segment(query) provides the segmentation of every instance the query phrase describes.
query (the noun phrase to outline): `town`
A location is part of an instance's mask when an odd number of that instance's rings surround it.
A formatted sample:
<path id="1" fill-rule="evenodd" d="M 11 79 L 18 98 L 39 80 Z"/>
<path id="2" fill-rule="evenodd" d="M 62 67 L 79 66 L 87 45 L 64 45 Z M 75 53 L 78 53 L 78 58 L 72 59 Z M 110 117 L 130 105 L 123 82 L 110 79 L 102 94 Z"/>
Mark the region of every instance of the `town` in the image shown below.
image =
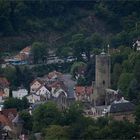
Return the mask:
<path id="1" fill-rule="evenodd" d="M 84 1 L 47 1 L 42 0 L 34 1 L 22 1 L 0 1 L 0 93 L 0 140 L 79 140 L 94 140 L 103 139 L 108 140 L 112 139 L 135 140 L 140 139 L 140 33 L 139 1 Z"/>

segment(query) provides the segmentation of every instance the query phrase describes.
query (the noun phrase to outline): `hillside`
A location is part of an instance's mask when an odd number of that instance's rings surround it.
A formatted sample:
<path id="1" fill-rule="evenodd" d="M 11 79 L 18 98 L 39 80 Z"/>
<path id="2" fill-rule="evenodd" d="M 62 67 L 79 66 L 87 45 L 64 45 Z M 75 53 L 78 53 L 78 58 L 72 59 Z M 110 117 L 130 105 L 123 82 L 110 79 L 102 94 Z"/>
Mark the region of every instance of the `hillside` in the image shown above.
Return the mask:
<path id="1" fill-rule="evenodd" d="M 97 33 L 102 37 L 105 42 L 110 43 L 112 47 L 117 47 L 121 45 L 131 45 L 132 41 L 138 38 L 140 30 L 139 13 L 140 12 L 139 7 L 140 1 L 101 1 L 96 0 L 94 1 L 59 1 L 50 2 L 52 1 L 43 1 L 0 1 L 0 44 L 2 51 L 17 51 L 26 46 L 36 41 L 47 42 L 52 47 L 56 47 L 65 45 L 71 40 L 72 36 L 76 34 L 81 33 L 86 37 L 92 36 L 92 34 Z"/>

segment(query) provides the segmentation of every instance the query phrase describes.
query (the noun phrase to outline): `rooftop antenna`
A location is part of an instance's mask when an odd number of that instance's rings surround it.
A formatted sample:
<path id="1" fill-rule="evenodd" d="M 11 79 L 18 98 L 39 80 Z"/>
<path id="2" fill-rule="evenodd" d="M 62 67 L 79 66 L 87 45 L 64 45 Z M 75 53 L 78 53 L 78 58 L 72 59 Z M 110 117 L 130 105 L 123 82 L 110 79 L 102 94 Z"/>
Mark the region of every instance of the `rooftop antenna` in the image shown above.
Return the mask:
<path id="1" fill-rule="evenodd" d="M 109 43 L 107 46 L 108 50 L 108 55 L 110 55 L 109 51 L 110 47 Z"/>

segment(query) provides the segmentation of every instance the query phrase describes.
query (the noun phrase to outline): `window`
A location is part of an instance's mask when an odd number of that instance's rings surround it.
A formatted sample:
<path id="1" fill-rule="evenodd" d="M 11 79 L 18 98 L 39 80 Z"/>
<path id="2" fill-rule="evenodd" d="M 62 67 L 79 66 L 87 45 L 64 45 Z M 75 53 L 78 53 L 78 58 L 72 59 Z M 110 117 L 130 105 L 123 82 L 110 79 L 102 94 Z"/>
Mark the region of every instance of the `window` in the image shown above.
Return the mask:
<path id="1" fill-rule="evenodd" d="M 105 80 L 103 80 L 103 85 L 105 85 Z"/>

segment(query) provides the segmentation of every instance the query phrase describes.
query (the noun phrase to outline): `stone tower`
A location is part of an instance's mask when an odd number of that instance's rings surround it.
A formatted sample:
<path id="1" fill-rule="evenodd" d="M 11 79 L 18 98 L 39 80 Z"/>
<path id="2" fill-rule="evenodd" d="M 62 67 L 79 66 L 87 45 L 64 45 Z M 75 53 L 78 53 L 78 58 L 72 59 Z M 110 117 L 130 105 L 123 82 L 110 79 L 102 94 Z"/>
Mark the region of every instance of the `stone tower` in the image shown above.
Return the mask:
<path id="1" fill-rule="evenodd" d="M 100 55 L 96 55 L 96 61 L 95 76 L 95 80 L 94 91 L 93 98 L 95 105 L 101 105 L 105 104 L 105 89 L 109 88 L 110 86 L 110 55 L 105 53 L 104 50 Z"/>

